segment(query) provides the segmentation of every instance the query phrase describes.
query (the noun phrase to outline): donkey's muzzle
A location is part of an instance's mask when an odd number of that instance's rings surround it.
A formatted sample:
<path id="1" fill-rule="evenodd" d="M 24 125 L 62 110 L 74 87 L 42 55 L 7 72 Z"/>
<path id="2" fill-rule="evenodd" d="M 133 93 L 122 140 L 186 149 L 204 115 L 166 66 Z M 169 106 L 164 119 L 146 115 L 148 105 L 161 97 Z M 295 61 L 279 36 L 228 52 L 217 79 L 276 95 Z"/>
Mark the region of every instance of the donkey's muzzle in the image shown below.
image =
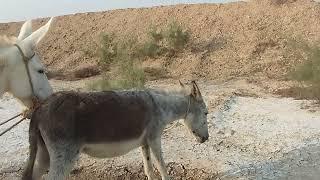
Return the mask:
<path id="1" fill-rule="evenodd" d="M 209 136 L 204 136 L 206 137 L 201 137 L 200 139 L 200 143 L 203 143 L 208 140 Z"/>

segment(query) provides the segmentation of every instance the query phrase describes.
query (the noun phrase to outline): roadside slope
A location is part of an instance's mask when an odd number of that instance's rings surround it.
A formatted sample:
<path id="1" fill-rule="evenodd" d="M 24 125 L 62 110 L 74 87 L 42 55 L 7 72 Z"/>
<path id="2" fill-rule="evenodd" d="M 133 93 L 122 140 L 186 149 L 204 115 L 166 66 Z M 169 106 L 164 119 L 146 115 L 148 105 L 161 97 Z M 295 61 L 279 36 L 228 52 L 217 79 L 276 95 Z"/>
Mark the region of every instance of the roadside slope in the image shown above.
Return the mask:
<path id="1" fill-rule="evenodd" d="M 166 65 L 170 74 L 174 77 L 215 79 L 227 79 L 239 76 L 247 76 L 257 74 L 273 78 L 282 78 L 291 67 L 303 60 L 293 55 L 288 46 L 288 37 L 292 38 L 301 37 L 309 42 L 314 42 L 320 39 L 320 4 L 309 0 L 290 1 L 270 0 L 256 0 L 248 2 L 239 2 L 223 4 L 212 4 L 182 5 L 148 8 L 116 10 L 103 12 L 78 14 L 58 17 L 48 35 L 39 47 L 39 51 L 50 71 L 58 72 L 71 75 L 78 71 L 86 73 L 85 69 L 99 69 L 97 65 L 97 57 L 91 57 L 84 52 L 94 50 L 99 40 L 99 35 L 103 32 L 116 33 L 119 38 L 125 38 L 129 35 L 135 34 L 139 39 L 145 39 L 148 26 L 153 25 L 163 27 L 174 19 L 192 32 L 192 43 L 188 49 L 177 57 L 170 59 L 171 63 Z M 0 34 L 16 35 L 22 23 L 0 24 Z M 45 19 L 37 19 L 34 27 L 36 27 L 45 22 Z M 165 60 L 160 58 L 151 61 L 161 63 Z"/>

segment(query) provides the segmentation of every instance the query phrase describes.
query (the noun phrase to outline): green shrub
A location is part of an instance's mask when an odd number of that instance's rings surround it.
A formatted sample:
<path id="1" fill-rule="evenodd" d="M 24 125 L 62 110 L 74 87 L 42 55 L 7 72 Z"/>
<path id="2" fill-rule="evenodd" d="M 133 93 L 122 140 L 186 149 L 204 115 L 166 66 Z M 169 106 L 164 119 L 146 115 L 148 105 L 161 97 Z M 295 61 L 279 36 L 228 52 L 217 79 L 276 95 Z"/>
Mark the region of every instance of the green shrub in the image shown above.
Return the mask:
<path id="1" fill-rule="evenodd" d="M 143 56 L 145 56 L 153 58 L 159 55 L 160 55 L 161 49 L 161 48 L 156 42 L 152 41 L 148 41 L 143 44 L 142 50 L 141 52 Z"/>
<path id="2" fill-rule="evenodd" d="M 174 22 L 170 24 L 165 32 L 165 38 L 168 44 L 168 49 L 175 51 L 179 51 L 185 48 L 190 39 L 190 36 L 189 31 L 183 30 L 181 26 L 180 26 L 175 22 Z"/>
<path id="3" fill-rule="evenodd" d="M 150 28 L 148 32 L 148 39 L 147 41 L 143 43 L 141 51 L 140 51 L 143 56 L 153 58 L 157 56 L 166 55 L 167 55 L 171 56 L 184 49 L 187 45 L 189 43 L 190 37 L 189 31 L 185 30 L 179 25 L 175 22 L 169 24 L 166 28 L 159 31 L 154 27 Z"/>
<path id="4" fill-rule="evenodd" d="M 163 40 L 164 36 L 162 30 L 158 31 L 156 27 L 151 27 L 148 32 L 149 38 L 152 40 L 157 43 Z"/>
<path id="5" fill-rule="evenodd" d="M 115 61 L 115 59 L 117 55 L 118 46 L 116 42 L 115 43 L 115 38 L 113 34 L 111 35 L 107 34 L 103 34 L 101 37 L 101 40 L 99 50 L 99 57 L 100 59 L 99 64 L 103 66 L 104 67 L 109 67 L 110 64 Z"/>
<path id="6" fill-rule="evenodd" d="M 304 62 L 296 67 L 293 71 L 289 73 L 289 77 L 294 80 L 301 82 L 300 94 L 308 94 L 308 97 L 313 96 L 315 100 L 316 99 L 320 99 L 320 49 L 318 46 L 314 45 L 309 45 L 305 42 L 291 42 L 291 46 L 296 50 L 300 52 L 300 57 L 304 57 Z"/>
<path id="7" fill-rule="evenodd" d="M 303 58 L 304 56 L 305 61 L 301 64 L 296 67 L 290 74 L 291 78 L 299 81 L 304 82 L 313 83 L 320 82 L 320 49 L 318 46 L 314 45 L 309 45 L 305 42 L 294 42 L 291 46 L 296 50 L 301 52 L 299 57 Z"/>
<path id="8" fill-rule="evenodd" d="M 171 56 L 184 49 L 187 45 L 190 39 L 190 34 L 175 22 L 170 24 L 163 30 L 158 31 L 155 27 L 150 28 L 148 32 L 148 39 L 144 42 L 140 44 L 138 43 L 137 38 L 130 37 L 123 41 L 117 40 L 114 34 L 102 34 L 100 44 L 98 49 L 99 59 L 99 63 L 104 71 L 109 71 L 110 69 L 117 70 L 113 73 L 117 74 L 116 78 L 110 79 L 109 76 L 105 76 L 101 79 L 93 83 L 89 83 L 87 87 L 92 90 L 112 90 L 138 88 L 139 89 L 144 88 L 145 82 L 145 73 L 139 66 L 139 60 L 148 57 L 154 58 L 158 56 L 165 55 Z M 160 77 L 165 77 L 166 71 L 158 71 L 153 74 L 153 78 Z M 88 51 L 84 51 L 84 54 L 92 54 Z"/>
<path id="9" fill-rule="evenodd" d="M 116 70 L 115 74 L 117 75 L 115 79 L 111 79 L 106 75 L 101 79 L 87 85 L 88 89 L 97 91 L 108 90 L 133 89 L 131 88 L 140 89 L 144 88 L 145 82 L 145 76 L 143 70 L 139 68 L 137 58 L 138 45 L 137 44 L 135 38 L 130 38 L 125 41 L 116 41 L 115 37 L 107 34 L 102 36 L 100 54 L 100 64 L 106 65 L 111 67 Z"/>
<path id="10" fill-rule="evenodd" d="M 162 47 L 161 48 L 160 44 L 163 39 L 163 35 L 161 31 L 159 33 L 155 27 L 151 27 L 148 32 L 148 39 L 144 42 L 142 44 L 138 52 L 140 58 L 151 57 L 149 58 L 154 58 L 157 56 L 161 55 L 161 51 Z"/>
<path id="11" fill-rule="evenodd" d="M 140 89 L 144 88 L 145 82 L 145 75 L 143 70 L 135 63 L 139 62 L 135 59 L 133 54 L 128 53 L 128 50 L 130 50 L 130 49 L 124 50 L 127 48 L 125 48 L 121 50 L 123 51 L 118 51 L 120 52 L 117 58 L 117 62 L 119 73 L 119 82 L 122 87 L 122 88 L 127 89 L 136 88 Z"/>

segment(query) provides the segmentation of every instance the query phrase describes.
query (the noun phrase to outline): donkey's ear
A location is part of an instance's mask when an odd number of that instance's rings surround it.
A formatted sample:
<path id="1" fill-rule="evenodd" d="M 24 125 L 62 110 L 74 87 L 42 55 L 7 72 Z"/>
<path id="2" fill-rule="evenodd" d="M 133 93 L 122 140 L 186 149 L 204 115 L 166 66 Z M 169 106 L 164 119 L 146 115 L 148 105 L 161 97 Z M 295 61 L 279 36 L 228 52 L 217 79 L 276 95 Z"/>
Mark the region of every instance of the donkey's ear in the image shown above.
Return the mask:
<path id="1" fill-rule="evenodd" d="M 191 91 L 191 95 L 195 97 L 201 97 L 201 94 L 199 89 L 198 86 L 194 80 L 192 82 L 191 80 L 192 87 Z"/>
<path id="2" fill-rule="evenodd" d="M 35 48 L 36 46 L 42 39 L 46 34 L 47 33 L 52 22 L 54 18 L 51 18 L 45 25 L 41 27 L 36 31 L 29 36 L 23 40 L 23 44 L 26 45 L 24 44 L 31 46 L 31 48 Z"/>
<path id="3" fill-rule="evenodd" d="M 182 88 L 185 88 L 184 84 L 179 80 L 179 83 Z"/>
<path id="4" fill-rule="evenodd" d="M 31 20 L 29 20 L 25 22 L 22 26 L 20 30 L 19 37 L 18 35 L 18 40 L 21 41 L 25 39 L 27 37 L 32 34 L 32 24 Z"/>

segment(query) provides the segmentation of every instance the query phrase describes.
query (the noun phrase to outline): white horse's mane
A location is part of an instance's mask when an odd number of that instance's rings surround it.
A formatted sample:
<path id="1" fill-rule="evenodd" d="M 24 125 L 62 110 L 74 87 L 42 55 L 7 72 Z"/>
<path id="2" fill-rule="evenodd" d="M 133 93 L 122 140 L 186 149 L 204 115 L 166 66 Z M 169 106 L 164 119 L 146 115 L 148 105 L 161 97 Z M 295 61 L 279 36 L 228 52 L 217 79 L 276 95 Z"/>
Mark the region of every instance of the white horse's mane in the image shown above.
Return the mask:
<path id="1" fill-rule="evenodd" d="M 13 44 L 17 42 L 17 38 L 13 36 L 0 35 L 0 73 L 1 71 L 5 65 L 5 59 L 6 59 L 4 55 L 2 55 L 1 47 L 2 48 L 4 48 L 12 46 Z"/>
<path id="2" fill-rule="evenodd" d="M 3 48 L 11 46 L 15 43 L 16 43 L 17 39 L 16 37 L 12 36 L 0 35 L 0 48 Z"/>

